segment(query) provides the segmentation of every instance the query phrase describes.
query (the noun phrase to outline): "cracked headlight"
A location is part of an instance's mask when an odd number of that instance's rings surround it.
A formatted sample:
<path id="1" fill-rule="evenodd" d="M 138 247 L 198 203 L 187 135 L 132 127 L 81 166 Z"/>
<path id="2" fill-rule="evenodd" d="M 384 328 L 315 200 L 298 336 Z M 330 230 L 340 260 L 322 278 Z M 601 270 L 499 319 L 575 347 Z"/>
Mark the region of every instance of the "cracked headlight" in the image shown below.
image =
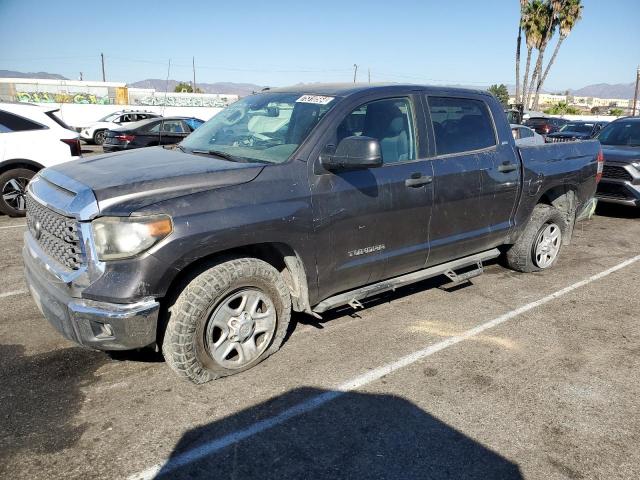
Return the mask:
<path id="1" fill-rule="evenodd" d="M 93 239 L 99 259 L 103 261 L 121 259 L 133 257 L 147 250 L 171 233 L 173 229 L 171 218 L 166 215 L 155 215 L 153 216 L 131 217 L 103 217 L 93 220 L 92 225 Z"/>

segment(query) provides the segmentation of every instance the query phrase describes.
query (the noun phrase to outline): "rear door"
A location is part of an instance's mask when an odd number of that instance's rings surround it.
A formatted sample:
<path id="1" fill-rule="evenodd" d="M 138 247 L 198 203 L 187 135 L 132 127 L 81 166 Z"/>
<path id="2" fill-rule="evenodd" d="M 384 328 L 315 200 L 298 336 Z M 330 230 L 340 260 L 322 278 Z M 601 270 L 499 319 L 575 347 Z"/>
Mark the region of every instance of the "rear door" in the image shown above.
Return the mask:
<path id="1" fill-rule="evenodd" d="M 431 250 L 428 264 L 435 265 L 491 248 L 496 245 L 496 239 L 504 221 L 508 222 L 513 204 L 511 200 L 512 186 L 508 183 L 510 177 L 496 170 L 502 162 L 513 159 L 513 151 L 510 143 L 498 146 L 498 138 L 489 108 L 481 95 L 452 95 L 436 96 L 430 95 L 425 98 L 427 115 L 432 127 L 433 142 L 434 148 L 432 162 L 434 174 L 434 203 L 429 233 Z M 506 149 L 511 149 L 511 156 L 505 156 Z M 508 205 L 499 205 L 506 200 Z"/>
<path id="2" fill-rule="evenodd" d="M 342 139 L 351 136 L 368 136 L 380 140 L 383 158 L 383 167 L 332 172 L 324 171 L 317 161 L 312 183 L 315 226 L 319 246 L 317 265 L 320 298 L 424 267 L 428 253 L 428 224 L 431 213 L 432 192 L 431 187 L 432 171 L 430 162 L 423 157 L 419 141 L 419 130 L 424 128 L 424 121 L 417 122 L 419 110 L 419 97 L 401 95 L 388 98 L 377 98 L 352 104 L 343 112 L 321 142 L 327 152 L 334 149 Z"/>

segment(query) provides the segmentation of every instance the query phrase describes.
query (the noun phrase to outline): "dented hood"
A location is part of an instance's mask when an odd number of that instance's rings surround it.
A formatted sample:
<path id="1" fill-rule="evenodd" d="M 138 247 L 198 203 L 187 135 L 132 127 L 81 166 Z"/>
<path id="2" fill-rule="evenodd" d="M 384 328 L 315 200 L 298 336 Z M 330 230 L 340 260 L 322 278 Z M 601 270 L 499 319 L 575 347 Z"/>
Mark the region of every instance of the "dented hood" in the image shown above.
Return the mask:
<path id="1" fill-rule="evenodd" d="M 66 163 L 50 168 L 88 187 L 93 191 L 101 213 L 110 213 L 125 214 L 163 200 L 220 187 L 247 183 L 254 179 L 264 167 L 264 164 L 248 163 L 240 163 L 212 157 L 185 153 L 179 150 L 160 147 L 152 147 L 103 155 Z"/>

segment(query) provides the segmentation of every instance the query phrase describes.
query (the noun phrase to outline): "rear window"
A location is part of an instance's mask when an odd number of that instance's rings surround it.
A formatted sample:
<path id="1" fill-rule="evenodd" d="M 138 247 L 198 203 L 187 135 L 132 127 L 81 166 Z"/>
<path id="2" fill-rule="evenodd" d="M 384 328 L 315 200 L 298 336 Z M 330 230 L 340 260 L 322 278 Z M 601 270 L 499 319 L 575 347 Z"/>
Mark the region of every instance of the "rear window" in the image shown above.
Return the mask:
<path id="1" fill-rule="evenodd" d="M 497 145 L 493 123 L 487 104 L 483 101 L 464 98 L 429 97 L 428 100 L 435 138 L 437 154 L 441 155 L 479 150 Z"/>
<path id="2" fill-rule="evenodd" d="M 545 118 L 530 118 L 532 119 L 528 119 L 525 123 L 525 125 L 530 126 L 537 126 L 544 125 L 550 122 L 549 121 L 549 120 Z"/>
<path id="3" fill-rule="evenodd" d="M 594 126 L 593 124 L 585 124 L 571 123 L 563 125 L 559 132 L 568 132 L 585 133 L 589 133 L 593 130 Z"/>
<path id="4" fill-rule="evenodd" d="M 0 132 L 6 133 L 13 132 L 39 130 L 45 129 L 46 127 L 40 124 L 17 115 L 4 111 L 0 111 Z"/>

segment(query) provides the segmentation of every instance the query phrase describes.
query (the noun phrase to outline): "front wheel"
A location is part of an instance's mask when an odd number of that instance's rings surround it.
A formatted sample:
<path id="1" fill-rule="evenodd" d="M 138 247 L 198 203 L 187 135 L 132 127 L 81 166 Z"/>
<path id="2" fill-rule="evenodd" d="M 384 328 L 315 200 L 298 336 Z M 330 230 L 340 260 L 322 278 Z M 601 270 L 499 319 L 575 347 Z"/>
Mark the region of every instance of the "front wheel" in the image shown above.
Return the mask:
<path id="1" fill-rule="evenodd" d="M 93 143 L 96 145 L 103 145 L 105 140 L 106 134 L 106 130 L 102 129 L 104 130 L 98 130 L 94 133 L 93 138 Z"/>
<path id="2" fill-rule="evenodd" d="M 16 168 L 7 171 L 0 175 L 0 212 L 13 217 L 18 217 L 25 216 L 26 212 L 26 191 L 27 185 L 36 172 L 22 168 Z"/>
<path id="3" fill-rule="evenodd" d="M 213 379 L 238 373 L 254 366 L 279 349 L 287 330 L 291 313 L 290 293 L 279 272 L 266 262 L 252 258 L 243 258 L 222 263 L 198 275 L 185 287 L 169 310 L 169 318 L 163 342 L 163 354 L 169 366 L 179 375 L 199 384 Z"/>
<path id="4" fill-rule="evenodd" d="M 506 253 L 507 264 L 513 269 L 523 272 L 533 272 L 551 268 L 556 262 L 562 247 L 563 235 L 568 231 L 566 219 L 559 210 L 549 205 L 540 204 L 535 207 L 529 222 L 518 240 Z"/>

